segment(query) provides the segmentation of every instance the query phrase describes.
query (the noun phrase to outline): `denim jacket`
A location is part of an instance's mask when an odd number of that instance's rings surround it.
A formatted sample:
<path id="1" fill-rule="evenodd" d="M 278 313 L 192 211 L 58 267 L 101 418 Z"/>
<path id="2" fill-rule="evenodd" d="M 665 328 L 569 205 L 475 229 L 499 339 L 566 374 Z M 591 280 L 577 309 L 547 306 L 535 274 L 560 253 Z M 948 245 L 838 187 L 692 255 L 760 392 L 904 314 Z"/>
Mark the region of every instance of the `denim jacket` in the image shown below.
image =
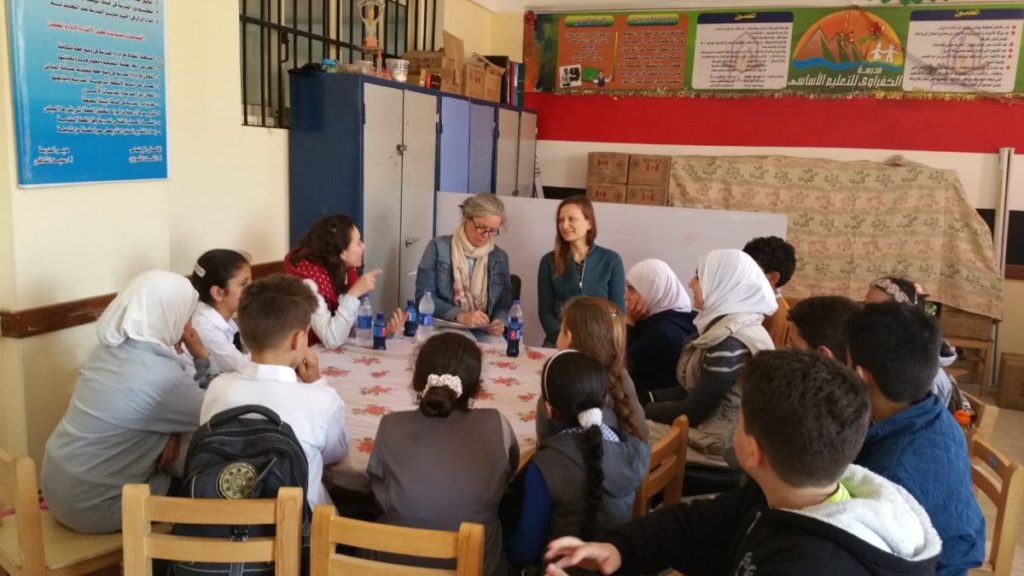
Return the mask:
<path id="1" fill-rule="evenodd" d="M 416 301 L 419 302 L 425 292 L 430 291 L 435 304 L 435 317 L 451 321 L 455 321 L 461 310 L 454 302 L 453 293 L 453 275 L 451 257 L 451 235 L 433 238 L 426 247 L 417 270 L 416 287 Z M 486 312 L 491 320 L 506 321 L 512 298 L 508 254 L 500 248 L 496 246 L 488 256 L 488 303 Z"/>

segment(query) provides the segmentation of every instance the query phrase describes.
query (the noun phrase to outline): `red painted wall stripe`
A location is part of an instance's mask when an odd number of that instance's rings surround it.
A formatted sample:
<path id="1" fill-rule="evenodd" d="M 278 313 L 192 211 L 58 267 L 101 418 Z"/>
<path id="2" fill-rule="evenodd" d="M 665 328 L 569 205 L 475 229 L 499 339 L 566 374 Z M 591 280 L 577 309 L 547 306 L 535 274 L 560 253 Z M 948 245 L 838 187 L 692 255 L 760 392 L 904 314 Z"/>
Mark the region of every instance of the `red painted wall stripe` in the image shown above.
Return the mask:
<path id="1" fill-rule="evenodd" d="M 540 140 L 718 146 L 830 147 L 968 152 L 993 152 L 1009 145 L 1024 154 L 1024 101 L 891 99 L 862 98 L 850 99 L 811 99 L 795 97 L 705 98 L 662 98 L 558 95 L 542 93 L 527 93 L 525 99 L 526 106 L 538 112 L 538 136 Z"/>

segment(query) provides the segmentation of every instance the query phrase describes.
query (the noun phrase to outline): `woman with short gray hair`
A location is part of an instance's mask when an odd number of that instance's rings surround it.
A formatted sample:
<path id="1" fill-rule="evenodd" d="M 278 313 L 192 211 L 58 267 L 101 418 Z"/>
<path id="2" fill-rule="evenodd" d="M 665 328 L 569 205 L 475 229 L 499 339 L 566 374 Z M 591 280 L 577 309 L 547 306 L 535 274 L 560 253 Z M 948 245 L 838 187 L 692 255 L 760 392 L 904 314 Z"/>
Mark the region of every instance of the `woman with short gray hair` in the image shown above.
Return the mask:
<path id="1" fill-rule="evenodd" d="M 511 286 L 508 254 L 494 244 L 494 238 L 499 235 L 505 216 L 503 203 L 495 194 L 481 193 L 470 197 L 461 205 L 462 219 L 453 234 L 436 237 L 427 245 L 417 270 L 416 297 L 418 302 L 426 292 L 430 292 L 435 303 L 435 317 L 485 330 L 492 335 L 502 335 L 511 303 Z"/>

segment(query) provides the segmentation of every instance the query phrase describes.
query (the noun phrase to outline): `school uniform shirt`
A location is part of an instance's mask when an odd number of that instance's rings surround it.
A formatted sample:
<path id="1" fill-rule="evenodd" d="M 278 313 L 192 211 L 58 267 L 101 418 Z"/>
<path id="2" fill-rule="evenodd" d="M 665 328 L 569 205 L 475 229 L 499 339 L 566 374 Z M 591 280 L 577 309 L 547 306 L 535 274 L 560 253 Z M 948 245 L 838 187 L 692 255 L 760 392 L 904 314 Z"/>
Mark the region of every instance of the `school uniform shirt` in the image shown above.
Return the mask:
<path id="1" fill-rule="evenodd" d="M 605 539 L 621 553 L 622 565 L 616 573 L 621 575 L 658 573 L 670 567 L 687 574 L 776 575 L 816 576 L 824 574 L 897 576 L 934 574 L 936 558 L 942 544 L 925 511 L 903 488 L 859 466 L 850 465 L 839 480 L 852 497 L 842 501 L 824 503 L 797 510 L 769 507 L 761 488 L 754 482 L 715 498 L 664 506 L 646 516 L 615 529 Z"/>
<path id="2" fill-rule="evenodd" d="M 153 342 L 142 342 L 128 338 L 117 346 L 97 345 L 81 370 L 67 411 L 48 439 L 41 468 L 41 487 L 50 510 L 61 523 L 78 532 L 91 533 L 115 532 L 121 530 L 121 493 L 123 485 L 129 483 L 148 483 L 153 495 L 167 495 L 172 475 L 157 469 L 157 462 L 171 434 L 195 432 L 199 425 L 199 415 L 204 393 L 201 387 L 209 381 L 211 365 L 208 359 L 193 359 L 194 369 L 169 348 Z"/>
<path id="3" fill-rule="evenodd" d="M 461 522 L 475 522 L 484 525 L 484 576 L 504 576 L 508 575 L 507 562 L 502 549 L 502 531 L 497 510 L 509 481 L 518 466 L 519 447 L 509 422 L 501 413 L 493 409 L 473 409 L 466 411 L 456 408 L 446 417 L 428 417 L 418 410 L 395 412 L 385 415 L 380 422 L 367 469 L 371 488 L 382 513 L 379 522 L 401 526 L 442 530 L 457 530 Z"/>
<path id="4" fill-rule="evenodd" d="M 292 265 L 292 252 L 284 258 L 284 273 L 302 278 L 317 297 L 318 307 L 311 316 L 310 335 L 309 342 L 311 346 L 322 342 L 327 349 L 337 349 L 345 343 L 355 325 L 360 301 L 356 298 L 347 294 L 338 294 L 335 290 L 327 270 L 319 264 L 308 260 L 301 260 Z M 351 286 L 359 277 L 357 269 L 350 267 L 346 271 L 346 286 Z"/>
<path id="5" fill-rule="evenodd" d="M 234 342 L 239 329 L 234 319 L 225 319 L 217 310 L 200 301 L 192 318 L 192 325 L 200 337 L 215 365 L 223 372 L 237 372 L 243 363 L 249 360 L 249 354 L 244 353 L 234 346 Z"/>
<path id="6" fill-rule="evenodd" d="M 261 405 L 275 411 L 283 421 L 291 426 L 306 455 L 309 481 L 306 496 L 311 507 L 323 504 L 333 504 L 321 480 L 325 463 L 330 464 L 342 460 L 348 452 L 348 441 L 345 429 L 345 404 L 323 378 L 308 384 L 300 381 L 294 369 L 284 366 L 245 362 L 238 372 L 221 375 L 212 382 L 207 390 L 200 415 L 200 425 L 219 412 L 247 404 Z"/>

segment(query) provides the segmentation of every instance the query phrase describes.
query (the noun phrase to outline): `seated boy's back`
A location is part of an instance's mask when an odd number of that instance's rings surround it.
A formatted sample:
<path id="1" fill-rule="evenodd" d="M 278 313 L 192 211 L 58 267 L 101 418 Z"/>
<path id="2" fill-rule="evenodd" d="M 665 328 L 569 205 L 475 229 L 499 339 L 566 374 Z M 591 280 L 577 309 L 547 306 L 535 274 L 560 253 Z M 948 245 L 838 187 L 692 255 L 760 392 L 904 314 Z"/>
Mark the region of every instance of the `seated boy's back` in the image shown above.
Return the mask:
<path id="1" fill-rule="evenodd" d="M 340 461 L 348 452 L 348 444 L 345 429 L 345 406 L 340 397 L 320 378 L 317 356 L 308 349 L 307 338 L 310 314 L 316 306 L 315 297 L 299 279 L 283 276 L 272 276 L 254 283 L 244 291 L 240 305 L 238 321 L 243 340 L 251 351 L 253 361 L 243 364 L 237 373 L 223 374 L 211 383 L 206 393 L 200 417 L 203 424 L 219 412 L 246 404 L 262 405 L 275 411 L 293 430 L 305 453 L 308 463 L 309 485 L 307 489 L 307 499 L 311 507 L 332 502 L 321 481 L 324 464 Z"/>
<path id="2" fill-rule="evenodd" d="M 943 542 L 943 548 L 937 564 L 937 575 L 961 574 L 983 562 L 985 543 L 984 519 L 973 493 L 964 434 L 941 400 L 931 393 L 931 385 L 938 366 L 939 333 L 936 323 L 916 307 L 893 302 L 868 305 L 850 318 L 846 327 L 851 360 L 867 384 L 874 420 L 856 462 L 902 486 L 918 500 L 928 513 Z"/>

